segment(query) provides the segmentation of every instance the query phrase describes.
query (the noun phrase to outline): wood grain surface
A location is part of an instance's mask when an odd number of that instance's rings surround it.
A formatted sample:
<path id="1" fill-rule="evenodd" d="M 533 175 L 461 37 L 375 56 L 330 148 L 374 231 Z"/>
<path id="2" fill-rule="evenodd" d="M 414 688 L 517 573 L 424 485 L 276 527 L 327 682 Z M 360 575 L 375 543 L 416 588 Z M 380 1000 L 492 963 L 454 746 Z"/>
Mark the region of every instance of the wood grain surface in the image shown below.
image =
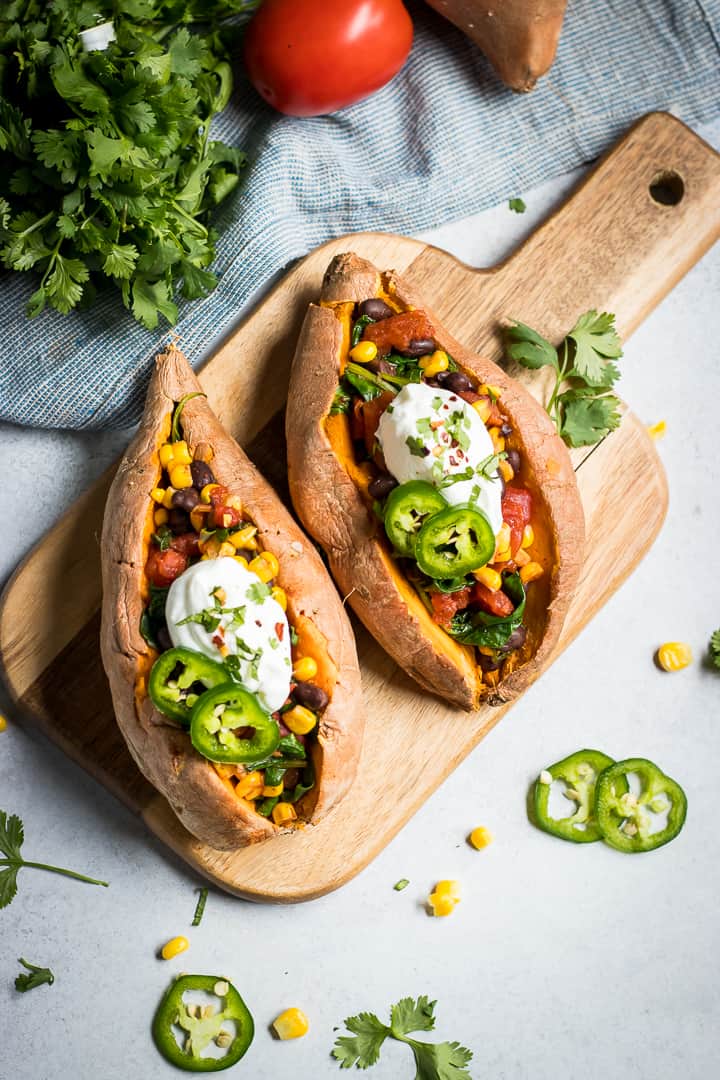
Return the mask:
<path id="1" fill-rule="evenodd" d="M 625 338 L 720 235 L 720 156 L 673 117 L 653 113 L 634 126 L 566 202 L 507 261 L 491 269 L 473 270 L 437 248 L 391 234 L 353 234 L 323 245 L 299 262 L 235 330 L 202 369 L 201 377 L 214 410 L 286 499 L 282 418 L 290 361 L 307 302 L 317 297 L 323 272 L 333 254 L 352 249 L 380 266 L 400 271 L 425 295 L 450 332 L 469 347 L 497 359 L 501 356 L 500 326 L 515 317 L 558 340 L 586 308 L 615 311 L 620 332 Z M 193 840 L 135 766 L 116 727 L 98 648 L 100 593 L 99 538 L 109 473 L 69 510 L 12 576 L 0 605 L 0 658 L 11 695 L 56 744 L 135 811 L 158 837 L 210 880 L 241 897 L 284 902 L 312 899 L 341 885 L 366 866 L 506 711 L 485 707 L 472 717 L 451 709 L 419 690 L 356 623 L 369 722 L 358 777 L 350 798 L 319 825 L 236 853 L 220 853 Z M 641 560 L 659 530 L 668 503 L 664 474 L 643 425 L 627 411 L 620 428 L 596 448 L 573 452 L 588 525 L 585 570 L 557 651 L 563 650 Z M 384 737 L 391 716 L 394 741 L 403 745 L 411 783 L 383 799 L 389 765 Z M 26 616 L 41 594 L 46 618 L 28 634 Z M 543 395 L 543 379 L 526 371 L 517 373 L 537 397 Z"/>

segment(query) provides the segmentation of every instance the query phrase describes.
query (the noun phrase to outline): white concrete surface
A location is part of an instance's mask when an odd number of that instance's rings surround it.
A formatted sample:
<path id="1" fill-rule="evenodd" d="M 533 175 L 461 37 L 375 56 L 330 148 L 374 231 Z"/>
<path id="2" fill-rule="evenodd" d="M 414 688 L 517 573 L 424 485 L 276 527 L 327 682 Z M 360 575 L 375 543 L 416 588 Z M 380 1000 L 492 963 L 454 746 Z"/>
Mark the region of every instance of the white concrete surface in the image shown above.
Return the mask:
<path id="1" fill-rule="evenodd" d="M 425 993 L 438 1000 L 437 1038 L 457 1039 L 476 1052 L 470 1071 L 474 1080 L 545 1080 L 572 1075 L 587 1080 L 703 1080 L 716 1073 L 719 1047 L 720 866 L 717 817 L 720 675 L 702 664 L 708 636 L 720 624 L 718 454 L 720 251 L 719 245 L 683 280 L 626 346 L 621 393 L 644 421 L 667 420 L 668 434 L 659 445 L 672 491 L 669 518 L 651 554 L 583 634 L 453 775 L 369 868 L 338 893 L 295 909 L 247 904 L 212 889 L 201 928 L 190 929 L 199 879 L 156 841 L 130 813 L 30 727 L 13 718 L 0 738 L 0 808 L 22 815 L 26 828 L 25 857 L 56 862 L 111 881 L 107 891 L 29 870 L 20 872 L 18 897 L 0 916 L 1 1080 L 159 1080 L 179 1075 L 157 1054 L 150 1036 L 150 1019 L 171 976 L 179 971 L 226 974 L 238 985 L 256 1019 L 256 1042 L 232 1076 L 329 1080 L 339 1073 L 328 1052 L 344 1017 L 365 1009 L 384 1016 L 398 997 Z M 541 767 L 587 744 L 616 756 L 647 755 L 682 783 L 690 800 L 687 826 L 676 843 L 645 856 L 629 858 L 601 845 L 570 846 L 536 831 L 525 818 L 525 791 Z M 5 577 L 59 514 L 123 447 L 128 433 L 84 436 L 23 430 L 0 427 L 1 578 Z M 488 265 L 508 253 L 577 179 L 567 176 L 524 194 L 528 213 L 519 217 L 504 206 L 434 231 L 426 237 L 475 265 Z M 433 921 L 422 904 L 437 878 L 458 877 L 465 897 L 451 918 Z M 312 1021 L 310 1035 L 294 1044 L 274 1041 L 267 1026 L 289 1004 L 303 1007 Z M 687 640 L 695 649 L 696 664 L 674 676 L 653 667 L 652 652 L 665 639 Z M 56 983 L 21 996 L 12 987 L 19 957 L 54 968 Z M 391 1080 L 414 1076 L 407 1050 L 389 1045 L 369 1077 Z M 169 964 L 156 959 L 156 950 L 179 932 L 191 937 L 190 951 Z M 484 852 L 470 850 L 464 837 L 478 823 L 490 828 L 496 841 Z M 720 122 L 703 133 L 720 146 Z M 402 894 L 391 888 L 400 876 L 412 881 Z M 402 757 L 388 726 L 388 753 Z M 43 617 L 41 596 L 31 619 Z"/>

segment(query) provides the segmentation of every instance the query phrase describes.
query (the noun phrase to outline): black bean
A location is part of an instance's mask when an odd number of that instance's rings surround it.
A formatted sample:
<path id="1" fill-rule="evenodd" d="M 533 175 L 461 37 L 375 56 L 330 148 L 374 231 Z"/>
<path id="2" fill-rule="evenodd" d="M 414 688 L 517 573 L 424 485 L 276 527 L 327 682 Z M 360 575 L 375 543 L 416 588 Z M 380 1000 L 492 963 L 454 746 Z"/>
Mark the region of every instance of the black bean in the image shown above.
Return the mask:
<path id="1" fill-rule="evenodd" d="M 390 307 L 382 300 L 378 298 L 371 298 L 362 302 L 359 306 L 358 311 L 360 316 L 366 315 L 376 321 L 380 321 L 393 315 L 394 313 Z"/>
<path id="2" fill-rule="evenodd" d="M 192 487 L 175 491 L 172 497 L 172 507 L 188 512 L 192 511 L 198 504 L 200 500 L 200 495 L 196 488 Z"/>
<path id="3" fill-rule="evenodd" d="M 320 712 L 328 706 L 329 699 L 327 693 L 321 688 L 312 683 L 306 682 L 298 682 L 294 687 L 293 695 L 298 703 L 315 712 Z"/>
<path id="4" fill-rule="evenodd" d="M 189 517 L 186 511 L 176 508 L 170 510 L 168 518 L 168 525 L 174 535 L 180 535 L 189 531 L 190 527 Z"/>
<path id="5" fill-rule="evenodd" d="M 214 474 L 207 463 L 200 461 L 193 461 L 190 466 L 193 484 L 193 486 L 200 490 L 207 485 L 215 482 Z"/>
<path id="6" fill-rule="evenodd" d="M 513 470 L 513 474 L 517 474 L 519 472 L 521 464 L 521 460 L 519 452 L 514 449 L 507 450 L 507 460 Z"/>
<path id="7" fill-rule="evenodd" d="M 521 648 L 524 644 L 527 636 L 527 631 L 524 625 L 521 625 L 513 631 L 502 649 L 505 654 Z"/>
<path id="8" fill-rule="evenodd" d="M 166 627 L 162 626 L 157 630 L 156 639 L 159 647 L 162 652 L 172 648 L 172 641 Z"/>
<path id="9" fill-rule="evenodd" d="M 401 350 L 401 355 L 412 358 L 418 358 L 431 353 L 435 351 L 436 347 L 434 340 L 430 339 L 412 339 L 406 349 Z"/>
<path id="10" fill-rule="evenodd" d="M 471 380 L 461 372 L 455 371 L 448 373 L 443 385 L 447 389 L 454 393 L 459 393 L 473 390 L 473 386 Z"/>
<path id="11" fill-rule="evenodd" d="M 507 423 L 503 423 L 500 429 L 500 434 L 506 437 L 512 434 L 513 430 L 512 426 Z"/>
<path id="12" fill-rule="evenodd" d="M 432 379 L 433 380 L 429 379 L 425 381 L 434 385 L 443 386 L 446 384 L 448 376 L 453 373 L 447 371 L 441 371 Z"/>
<path id="13" fill-rule="evenodd" d="M 397 485 L 397 481 L 389 474 L 383 473 L 373 479 L 368 486 L 368 492 L 372 498 L 380 500 L 385 498 Z"/>
<path id="14" fill-rule="evenodd" d="M 499 670 L 503 662 L 503 657 L 494 658 L 483 653 L 478 653 L 478 662 L 481 669 L 486 672 Z"/>

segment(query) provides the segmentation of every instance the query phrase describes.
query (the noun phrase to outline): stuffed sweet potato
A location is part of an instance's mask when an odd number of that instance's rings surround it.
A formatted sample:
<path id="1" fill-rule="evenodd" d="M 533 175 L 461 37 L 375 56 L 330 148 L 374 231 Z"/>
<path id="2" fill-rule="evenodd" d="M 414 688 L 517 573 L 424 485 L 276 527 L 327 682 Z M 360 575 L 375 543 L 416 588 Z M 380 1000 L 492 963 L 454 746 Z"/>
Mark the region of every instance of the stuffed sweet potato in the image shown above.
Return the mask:
<path id="1" fill-rule="evenodd" d="M 335 257 L 325 276 L 319 306 L 309 306 L 292 367 L 286 422 L 290 489 L 299 517 L 323 547 L 336 582 L 365 625 L 391 655 L 421 685 L 464 709 L 506 702 L 532 682 L 556 644 L 582 563 L 584 526 L 582 510 L 571 461 L 548 416 L 523 388 L 493 363 L 465 351 L 395 273 L 382 273 L 362 258 L 349 254 Z"/>
<path id="2" fill-rule="evenodd" d="M 102 539 L 103 599 L 101 648 L 119 726 L 141 771 L 166 798 L 188 831 L 217 849 L 232 849 L 272 837 L 303 822 L 317 823 L 343 796 L 354 779 L 364 721 L 354 640 L 347 616 L 319 557 L 266 482 L 214 416 L 186 359 L 173 347 L 157 358 L 141 427 L 120 466 L 108 496 Z"/>

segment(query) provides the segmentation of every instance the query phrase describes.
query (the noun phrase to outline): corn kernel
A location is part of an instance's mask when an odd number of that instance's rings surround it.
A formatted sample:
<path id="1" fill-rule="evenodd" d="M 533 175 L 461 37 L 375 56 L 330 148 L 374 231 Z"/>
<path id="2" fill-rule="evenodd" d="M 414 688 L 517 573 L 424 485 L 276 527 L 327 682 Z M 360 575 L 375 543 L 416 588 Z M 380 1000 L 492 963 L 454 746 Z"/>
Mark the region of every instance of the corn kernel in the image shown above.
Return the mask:
<path id="1" fill-rule="evenodd" d="M 236 549 L 257 550 L 258 544 L 256 539 L 257 529 L 254 525 L 248 525 L 230 534 L 230 541 Z"/>
<path id="2" fill-rule="evenodd" d="M 506 548 L 509 548 L 511 539 L 511 532 L 510 527 L 507 522 L 504 521 L 496 537 L 496 550 L 502 550 Z"/>
<path id="3" fill-rule="evenodd" d="M 279 604 L 283 611 L 287 611 L 287 596 L 284 590 L 279 586 L 273 586 L 271 593 L 271 597 Z"/>
<path id="4" fill-rule="evenodd" d="M 244 568 L 248 570 L 249 564 L 246 558 L 242 556 L 235 554 L 233 557 L 235 561 L 239 563 Z"/>
<path id="5" fill-rule="evenodd" d="M 423 370 L 426 377 L 430 378 L 434 377 L 441 372 L 447 370 L 449 365 L 449 359 L 447 353 L 438 349 L 429 356 L 422 357 L 419 362 L 419 367 Z"/>
<path id="6" fill-rule="evenodd" d="M 161 507 L 154 512 L 154 522 L 155 526 L 160 526 L 166 524 L 169 519 L 169 511 L 163 507 Z"/>
<path id="7" fill-rule="evenodd" d="M 301 705 L 296 705 L 282 714 L 282 721 L 289 730 L 295 734 L 300 735 L 304 735 L 312 731 L 317 722 L 317 715 L 306 707 Z"/>
<path id="8" fill-rule="evenodd" d="M 509 548 L 502 548 L 504 549 L 497 550 L 494 555 L 492 561 L 493 565 L 509 562 L 511 558 L 511 552 Z"/>
<path id="9" fill-rule="evenodd" d="M 490 415 L 492 408 L 492 404 L 488 397 L 481 397 L 480 400 L 473 402 L 472 406 L 479 415 L 484 424 L 486 423 Z"/>
<path id="10" fill-rule="evenodd" d="M 272 817 L 275 824 L 280 826 L 296 819 L 297 815 L 294 807 L 291 803 L 285 802 L 278 802 L 272 810 Z"/>
<path id="11" fill-rule="evenodd" d="M 479 388 L 478 392 L 481 394 L 489 394 L 496 402 L 500 398 L 502 390 L 498 385 L 482 384 Z"/>
<path id="12" fill-rule="evenodd" d="M 277 576 L 279 569 L 279 563 L 277 559 L 271 552 L 265 551 L 250 562 L 249 569 L 259 577 L 262 582 L 267 583 Z"/>
<path id="13" fill-rule="evenodd" d="M 244 775 L 238 782 L 235 788 L 235 793 L 238 797 L 245 798 L 256 798 L 261 794 L 264 784 L 263 775 L 258 769 Z"/>
<path id="14" fill-rule="evenodd" d="M 646 428 L 651 438 L 656 439 L 662 438 L 666 434 L 667 426 L 665 421 L 661 420 L 653 425 L 650 425 Z"/>
<path id="15" fill-rule="evenodd" d="M 481 826 L 474 829 L 470 834 L 469 839 L 470 843 L 475 849 L 480 850 L 491 844 L 493 839 L 492 835 L 487 828 Z"/>
<path id="16" fill-rule="evenodd" d="M 189 465 L 193 459 L 185 440 L 181 440 L 172 444 L 173 448 L 173 466 L 182 465 Z"/>
<path id="17" fill-rule="evenodd" d="M 218 552 L 218 557 L 234 557 L 236 553 L 234 548 L 232 544 L 224 540 L 220 545 Z"/>
<path id="18" fill-rule="evenodd" d="M 215 770 L 222 778 L 226 779 L 235 776 L 235 766 L 230 764 L 222 763 L 213 763 Z"/>
<path id="19" fill-rule="evenodd" d="M 354 362 L 364 364 L 373 361 L 377 355 L 377 348 L 376 344 L 370 341 L 361 341 L 350 350 L 349 355 Z"/>
<path id="20" fill-rule="evenodd" d="M 461 898 L 459 882 L 450 880 L 444 880 L 437 883 L 434 891 L 430 895 L 428 901 L 435 917 L 442 917 L 450 915 Z"/>
<path id="21" fill-rule="evenodd" d="M 436 883 L 435 892 L 439 895 L 447 895 L 456 903 L 461 900 L 460 883 L 456 880 L 443 880 Z"/>
<path id="22" fill-rule="evenodd" d="M 284 785 L 281 781 L 278 785 L 265 785 L 262 789 L 261 793 L 263 797 L 268 798 L 280 796 L 283 793 Z"/>
<path id="23" fill-rule="evenodd" d="M 492 591 L 496 591 L 500 589 L 502 584 L 502 577 L 498 572 L 487 566 L 473 572 L 473 576 L 482 584 Z"/>
<path id="24" fill-rule="evenodd" d="M 514 471 L 512 466 L 507 460 L 503 459 L 498 464 L 498 470 L 505 483 L 509 483 L 514 477 Z"/>
<path id="25" fill-rule="evenodd" d="M 219 485 L 215 483 L 211 483 L 213 484 L 208 484 L 203 487 L 201 493 L 201 501 L 206 504 L 210 504 L 210 500 L 212 492 L 217 489 Z"/>
<path id="26" fill-rule="evenodd" d="M 498 427 L 495 426 L 488 429 L 493 445 L 493 447 L 496 453 L 502 453 L 505 449 L 505 438 L 502 436 Z"/>
<path id="27" fill-rule="evenodd" d="M 211 508 L 202 504 L 198 504 L 190 513 L 190 522 L 193 528 L 198 532 L 200 532 L 204 526 L 205 520 L 205 516 L 210 509 Z"/>
<path id="28" fill-rule="evenodd" d="M 174 444 L 166 443 L 161 446 L 159 450 L 159 459 L 163 468 L 168 469 L 172 463 L 174 458 L 175 450 Z"/>
<path id="29" fill-rule="evenodd" d="M 524 527 L 521 545 L 522 548 L 530 548 L 534 542 L 534 531 L 532 525 L 529 524 Z"/>
<path id="30" fill-rule="evenodd" d="M 520 569 L 520 577 L 523 583 L 527 584 L 543 576 L 544 570 L 541 564 L 531 561 Z"/>
<path id="31" fill-rule="evenodd" d="M 308 656 L 297 660 L 293 668 L 292 675 L 295 680 L 301 682 L 306 682 L 312 679 L 317 675 L 318 669 L 318 665 L 314 658 Z"/>
<path id="32" fill-rule="evenodd" d="M 0 733 L 4 732 L 7 728 L 8 724 L 6 718 L 0 713 Z"/>
<path id="33" fill-rule="evenodd" d="M 532 561 L 531 557 L 527 550 L 521 547 L 517 551 L 514 556 L 514 560 L 519 567 L 523 567 Z"/>
<path id="34" fill-rule="evenodd" d="M 273 1022 L 273 1026 L 278 1036 L 281 1040 L 285 1040 L 297 1038 L 304 1036 L 309 1031 L 309 1023 L 305 1014 L 298 1008 L 289 1008 L 282 1012 Z"/>
<path id="35" fill-rule="evenodd" d="M 161 951 L 161 955 L 164 960 L 169 960 L 186 951 L 189 947 L 189 942 L 187 938 L 183 936 L 178 936 L 166 942 Z"/>
<path id="36" fill-rule="evenodd" d="M 172 499 L 175 492 L 175 488 L 171 487 L 165 488 L 164 496 L 162 502 L 163 507 L 169 510 L 173 507 Z"/>
<path id="37" fill-rule="evenodd" d="M 682 670 L 691 664 L 693 659 L 692 652 L 690 646 L 682 642 L 667 642 L 660 646 L 656 654 L 657 662 L 664 671 L 671 672 Z"/>
<path id="38" fill-rule="evenodd" d="M 177 489 L 184 489 L 192 486 L 192 476 L 190 468 L 188 464 L 177 465 L 174 462 L 169 474 L 171 485 Z"/>
<path id="39" fill-rule="evenodd" d="M 158 487 L 154 487 L 151 492 L 151 497 L 153 501 L 159 504 L 163 504 L 165 496 L 165 489 Z"/>
<path id="40" fill-rule="evenodd" d="M 213 460 L 214 454 L 212 446 L 207 443 L 199 443 L 195 448 L 193 455 L 193 460 L 209 463 Z"/>

